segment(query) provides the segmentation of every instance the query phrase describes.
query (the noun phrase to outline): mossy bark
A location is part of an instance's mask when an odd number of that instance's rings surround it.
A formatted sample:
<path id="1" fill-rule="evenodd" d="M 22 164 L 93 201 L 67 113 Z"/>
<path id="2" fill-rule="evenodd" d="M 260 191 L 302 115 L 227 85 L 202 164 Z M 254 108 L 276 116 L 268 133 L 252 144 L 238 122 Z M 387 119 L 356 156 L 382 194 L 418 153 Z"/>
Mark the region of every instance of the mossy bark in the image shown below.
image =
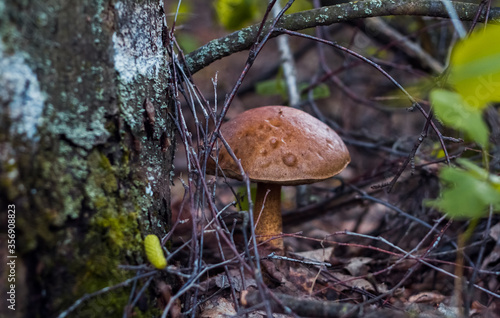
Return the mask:
<path id="1" fill-rule="evenodd" d="M 163 18 L 162 1 L 110 1 L 90 0 L 64 1 L 0 0 L 0 210 L 2 214 L 1 233 L 5 233 L 4 219 L 8 205 L 16 205 L 16 312 L 9 310 L 3 304 L 0 313 L 13 317 L 53 317 L 67 308 L 83 295 L 122 282 L 136 273 L 118 269 L 119 264 L 144 264 L 142 242 L 146 234 L 164 235 L 168 230 L 170 215 L 170 186 L 174 148 L 172 122 L 168 114 L 172 106 L 168 92 L 168 60 L 163 44 L 162 24 Z M 87 317 L 121 316 L 132 289 L 128 286 L 86 301 L 70 316 Z M 151 313 L 153 295 L 145 295 L 141 308 L 133 308 L 135 316 Z M 0 286 L 6 286 L 5 272 L 2 272 Z M 0 255 L 5 256 L 7 248 L 1 243 Z"/>

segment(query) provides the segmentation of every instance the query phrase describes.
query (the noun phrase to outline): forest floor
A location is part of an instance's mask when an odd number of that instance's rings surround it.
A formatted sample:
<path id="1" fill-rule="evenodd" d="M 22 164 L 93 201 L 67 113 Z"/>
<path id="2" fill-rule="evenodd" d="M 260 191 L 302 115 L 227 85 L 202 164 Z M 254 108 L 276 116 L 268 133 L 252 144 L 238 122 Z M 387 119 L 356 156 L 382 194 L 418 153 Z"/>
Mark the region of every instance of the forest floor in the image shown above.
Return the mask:
<path id="1" fill-rule="evenodd" d="M 264 317 L 272 311 L 278 317 L 458 317 L 462 315 L 477 317 L 500 317 L 500 218 L 496 214 L 476 222 L 449 219 L 425 203 L 438 197 L 440 191 L 439 172 L 446 164 L 438 133 L 456 138 L 464 137 L 434 121 L 437 127 L 426 130 L 426 118 L 419 110 L 407 111 L 412 105 L 385 76 L 373 67 L 346 54 L 306 39 L 290 38 L 290 45 L 295 55 L 298 82 L 306 86 L 321 83 L 328 93 L 320 98 L 303 96 L 302 109 L 323 119 L 338 132 L 348 146 L 352 160 L 348 168 L 337 177 L 305 187 L 283 187 L 284 255 L 275 255 L 263 248 L 259 252 L 260 262 L 256 262 L 251 243 L 247 245 L 242 231 L 246 198 L 245 183 L 207 176 L 202 180 L 215 195 L 215 208 L 209 208 L 200 179 L 192 180 L 196 172 L 186 154 L 184 137 L 179 137 L 172 200 L 174 231 L 170 234 L 171 250 L 177 253 L 169 262 L 187 273 L 199 273 L 197 281 L 181 280 L 179 285 L 188 287 L 171 313 L 196 313 L 196 317 L 226 317 L 235 316 Z M 426 112 L 430 110 L 427 94 L 437 75 L 419 59 L 409 55 L 401 43 L 384 37 L 374 31 L 363 21 L 306 31 L 338 43 L 374 61 L 416 97 Z M 226 118 L 231 118 L 247 109 L 267 105 L 286 105 L 286 95 L 259 92 L 263 82 L 283 78 L 276 40 L 270 40 L 259 55 L 230 106 Z M 443 65 L 454 37 L 449 20 L 401 17 L 385 19 L 389 27 L 406 36 Z M 212 107 L 217 103 L 220 109 L 242 71 L 248 56 L 247 50 L 216 62 L 193 76 L 193 83 Z M 192 1 L 190 14 L 177 27 L 176 36 L 181 45 L 199 45 L 229 33 L 218 25 L 211 6 L 203 1 Z M 202 142 L 200 131 L 204 124 L 195 124 L 192 108 L 202 118 L 198 103 L 182 100 L 183 114 L 194 141 Z M 459 156 L 477 159 L 479 150 L 473 143 L 444 141 L 451 160 Z M 214 212 L 225 227 L 230 243 L 223 240 L 212 226 Z M 498 109 L 492 109 L 490 123 L 498 123 Z"/>

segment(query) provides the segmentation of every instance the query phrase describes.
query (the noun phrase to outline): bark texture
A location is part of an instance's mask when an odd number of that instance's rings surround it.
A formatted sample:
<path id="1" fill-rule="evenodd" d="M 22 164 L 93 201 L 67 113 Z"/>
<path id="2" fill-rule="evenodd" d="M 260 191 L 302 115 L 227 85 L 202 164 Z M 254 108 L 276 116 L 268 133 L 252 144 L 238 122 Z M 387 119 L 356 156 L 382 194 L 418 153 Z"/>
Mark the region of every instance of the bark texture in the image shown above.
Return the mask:
<path id="1" fill-rule="evenodd" d="M 146 234 L 164 235 L 168 229 L 170 217 L 169 189 L 173 156 L 173 126 L 168 114 L 172 105 L 168 97 L 168 60 L 162 42 L 163 1 L 108 1 L 92 0 L 62 1 L 0 0 L 0 207 L 3 233 L 7 205 L 14 204 L 16 211 L 16 301 L 16 312 L 8 311 L 2 302 L 0 313 L 13 317 L 52 317 L 66 309 L 83 295 L 122 282 L 136 273 L 118 269 L 119 264 L 140 264 L 145 262 L 142 244 Z M 126 286 L 84 302 L 70 316 L 87 317 L 121 316 L 130 294 L 131 286 Z M 153 297 L 145 297 L 138 303 L 151 312 Z M 137 316 L 152 315 L 136 308 L 132 310 Z M 0 256 L 7 252 L 2 242 Z M 1 287 L 7 281 L 3 271 Z"/>

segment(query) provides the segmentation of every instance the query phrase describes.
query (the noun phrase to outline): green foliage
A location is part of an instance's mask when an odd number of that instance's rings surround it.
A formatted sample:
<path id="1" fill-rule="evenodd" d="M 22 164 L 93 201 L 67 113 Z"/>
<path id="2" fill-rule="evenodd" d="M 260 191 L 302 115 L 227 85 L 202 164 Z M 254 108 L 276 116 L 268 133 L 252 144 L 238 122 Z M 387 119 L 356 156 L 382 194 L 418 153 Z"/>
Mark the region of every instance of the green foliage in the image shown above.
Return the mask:
<path id="1" fill-rule="evenodd" d="M 468 38 L 458 43 L 452 53 L 450 64 L 449 83 L 455 91 L 436 89 L 430 93 L 430 98 L 436 117 L 445 125 L 464 132 L 483 148 L 486 163 L 488 146 L 489 130 L 483 119 L 483 111 L 490 102 L 500 102 L 500 41 L 500 27 L 490 26 L 484 30 L 477 31 Z M 440 173 L 440 179 L 444 186 L 439 198 L 427 204 L 439 209 L 451 217 L 476 219 L 485 215 L 491 205 L 495 211 L 500 211 L 500 178 L 491 174 L 486 170 L 465 159 L 458 159 L 461 168 L 453 167 L 444 167 Z"/>
<path id="2" fill-rule="evenodd" d="M 452 53 L 450 63 L 449 82 L 456 92 L 438 89 L 431 92 L 431 102 L 437 117 L 448 126 L 456 129 L 465 131 L 470 137 L 484 148 L 487 148 L 488 132 L 487 127 L 482 118 L 482 112 L 489 102 L 500 102 L 500 40 L 500 27 L 490 26 L 484 30 L 480 30 L 474 33 L 468 38 L 458 43 Z"/>
<path id="3" fill-rule="evenodd" d="M 217 19 L 222 26 L 228 30 L 235 30 L 243 28 L 251 24 L 259 22 L 264 15 L 268 2 L 264 0 L 217 0 L 214 5 L 217 17 Z M 312 4 L 308 1 L 301 0 L 303 1 L 295 1 L 292 5 L 286 12 L 286 14 L 294 13 L 306 10 L 312 9 Z M 282 0 L 280 5 L 284 6 L 287 1 Z"/>
<path id="4" fill-rule="evenodd" d="M 290 14 L 299 12 L 312 9 L 313 8 L 312 3 L 312 1 L 298 0 L 296 1 L 294 1 L 294 2 L 291 6 L 286 12 L 286 14 Z M 289 1 L 283 0 L 281 2 L 282 7 Z"/>
<path id="5" fill-rule="evenodd" d="M 314 101 L 315 100 L 320 99 L 327 98 L 330 96 L 330 92 L 329 88 L 326 84 L 322 83 L 317 86 L 313 88 L 312 92 Z M 302 91 L 308 87 L 309 85 L 305 83 L 301 83 L 303 84 L 299 84 L 299 91 Z M 302 96 L 303 99 L 307 96 Z"/>
<path id="6" fill-rule="evenodd" d="M 283 99 L 287 98 L 286 84 L 284 79 L 274 79 L 257 83 L 256 88 L 256 94 L 263 96 L 269 96 L 280 95 Z M 323 83 L 313 88 L 312 95 L 313 93 L 313 99 L 317 99 L 326 98 L 330 96 L 330 90 L 326 84 Z M 308 87 L 309 85 L 305 83 L 298 84 L 299 91 L 302 91 Z M 307 96 L 302 96 L 303 99 Z"/>
<path id="7" fill-rule="evenodd" d="M 500 27 L 491 25 L 484 30 L 480 30 L 474 33 L 467 39 L 458 43 L 453 50 L 450 63 L 451 69 L 449 80 L 458 92 L 469 105 L 482 110 L 491 102 L 500 102 Z"/>
<path id="8" fill-rule="evenodd" d="M 178 7 L 177 17 L 176 24 L 181 24 L 186 23 L 192 11 L 191 4 L 188 2 L 184 1 L 183 0 Z M 176 1 L 173 7 L 173 8 L 177 9 L 177 3 Z M 172 16 L 175 16 L 175 13 L 173 13 Z"/>
<path id="9" fill-rule="evenodd" d="M 127 196 L 118 195 L 120 189 L 118 182 L 124 172 L 120 164 L 114 166 L 105 155 L 97 150 L 93 150 L 86 158 L 88 163 L 85 188 L 85 200 L 81 203 L 94 212 L 88 218 L 88 228 L 80 243 L 73 247 L 75 260 L 71 262 L 70 274 L 75 278 L 75 286 L 70 294 L 72 301 L 76 297 L 103 289 L 120 283 L 132 277 L 133 273 L 119 268 L 119 265 L 133 259 L 140 258 L 143 243 L 138 223 L 139 213 L 135 212 L 136 208 L 124 204 L 123 198 L 131 199 L 136 196 L 131 192 L 127 192 Z M 129 298 L 130 289 L 126 287 L 117 289 L 86 301 L 75 312 L 75 317 L 90 317 L 115 316 L 121 313 Z M 134 310 L 134 315 L 142 316 L 141 310 Z"/>
<path id="10" fill-rule="evenodd" d="M 285 81 L 282 79 L 275 79 L 271 80 L 268 80 L 257 83 L 256 88 L 256 92 L 258 95 L 265 96 L 270 96 L 279 95 L 287 97 L 286 96 L 286 90 Z"/>
<path id="11" fill-rule="evenodd" d="M 185 54 L 189 53 L 197 49 L 200 45 L 199 41 L 194 37 L 190 34 L 186 34 L 180 33 L 175 36 L 179 45 L 182 49 Z"/>
<path id="12" fill-rule="evenodd" d="M 238 189 L 237 194 L 240 199 L 240 211 L 249 211 L 249 204 L 247 196 L 246 187 L 243 186 Z M 257 188 L 255 184 L 252 184 L 250 188 L 250 189 L 252 200 L 255 200 L 256 194 L 256 190 Z"/>
<path id="13" fill-rule="evenodd" d="M 215 3 L 215 8 L 217 16 L 218 21 L 225 28 L 229 30 L 236 30 L 244 27 L 254 22 L 259 13 L 259 7 L 257 1 L 253 0 L 217 0 Z"/>
<path id="14" fill-rule="evenodd" d="M 484 216 L 487 212 L 491 203 L 495 210 L 500 210 L 500 178 L 496 176 L 491 176 L 487 171 L 464 159 L 459 159 L 458 162 L 464 168 L 448 167 L 443 168 L 440 174 L 440 180 L 444 183 L 445 187 L 440 196 L 437 200 L 431 201 L 428 204 L 447 213 L 449 217 L 460 218 L 479 218 Z"/>
<path id="15" fill-rule="evenodd" d="M 193 13 L 192 4 L 188 1 L 182 1 L 181 3 L 173 2 L 168 5 L 166 9 L 167 25 L 171 26 L 175 23 L 177 27 L 175 37 L 179 45 L 185 54 L 192 52 L 200 46 L 198 39 L 192 35 L 188 28 L 182 28 L 182 24 L 189 23 L 189 18 L 193 17 Z"/>
<path id="16" fill-rule="evenodd" d="M 431 92 L 430 96 L 434 109 L 435 115 L 447 126 L 452 127 L 458 130 L 462 130 L 471 138 L 483 147 L 487 146 L 489 133 L 488 128 L 482 117 L 482 112 L 476 108 L 472 107 L 465 102 L 460 94 L 450 91 L 442 89 L 436 89 Z"/>

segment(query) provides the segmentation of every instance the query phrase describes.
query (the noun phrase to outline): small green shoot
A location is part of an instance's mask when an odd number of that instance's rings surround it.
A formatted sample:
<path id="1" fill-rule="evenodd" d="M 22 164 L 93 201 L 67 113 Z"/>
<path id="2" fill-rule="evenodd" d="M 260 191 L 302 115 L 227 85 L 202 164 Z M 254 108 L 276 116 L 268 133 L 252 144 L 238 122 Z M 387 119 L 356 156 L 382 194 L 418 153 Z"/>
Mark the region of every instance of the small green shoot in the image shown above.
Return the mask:
<path id="1" fill-rule="evenodd" d="M 463 131 L 473 140 L 483 147 L 487 147 L 488 141 L 489 131 L 482 117 L 482 111 L 476 108 L 471 107 L 465 102 L 460 94 L 448 90 L 440 89 L 435 89 L 430 94 L 435 115 L 444 124 L 455 129 Z"/>
<path id="2" fill-rule="evenodd" d="M 487 171 L 479 167 L 470 161 L 463 159 L 456 160 L 464 168 L 450 167 L 443 168 L 440 174 L 440 178 L 444 185 L 441 195 L 438 199 L 428 202 L 429 205 L 447 213 L 447 216 L 458 219 L 475 219 L 487 215 L 489 208 L 489 204 L 493 205 L 494 210 L 500 210 L 500 177 L 489 175 Z"/>
<path id="3" fill-rule="evenodd" d="M 287 99 L 286 82 L 282 79 L 271 79 L 273 80 L 268 80 L 257 83 L 256 88 L 256 94 L 263 96 L 271 96 L 280 95 L 283 99 Z M 326 84 L 322 83 L 313 88 L 312 91 L 313 99 L 316 100 L 324 98 L 328 98 L 330 96 L 330 92 L 329 88 Z M 298 85 L 299 91 L 302 91 L 308 87 L 309 85 L 305 83 L 302 83 Z M 307 98 L 304 93 L 303 98 Z"/>
<path id="4" fill-rule="evenodd" d="M 446 126 L 462 131 L 483 149 L 483 161 L 488 167 L 489 130 L 483 118 L 483 112 L 490 102 L 500 102 L 500 36 L 500 27 L 494 26 L 490 26 L 478 31 L 456 45 L 452 53 L 448 80 L 453 90 L 435 89 L 429 94 L 435 116 Z M 490 207 L 495 211 L 500 211 L 500 177 L 494 175 L 470 161 L 463 159 L 457 159 L 458 167 L 446 167 L 442 169 L 439 176 L 444 186 L 438 199 L 426 202 L 428 205 L 437 208 L 453 218 L 476 220 L 486 215 Z"/>

